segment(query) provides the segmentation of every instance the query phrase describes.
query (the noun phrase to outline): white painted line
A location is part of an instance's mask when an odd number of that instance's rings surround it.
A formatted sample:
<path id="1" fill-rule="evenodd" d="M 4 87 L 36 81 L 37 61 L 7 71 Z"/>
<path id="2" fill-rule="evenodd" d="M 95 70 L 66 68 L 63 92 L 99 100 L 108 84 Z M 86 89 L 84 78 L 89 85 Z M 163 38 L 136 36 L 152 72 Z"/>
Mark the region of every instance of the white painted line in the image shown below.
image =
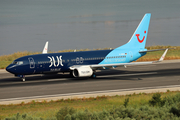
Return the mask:
<path id="1" fill-rule="evenodd" d="M 68 79 L 63 79 L 59 78 L 61 79 L 49 79 L 46 81 L 61 81 L 70 80 L 67 78 Z"/>

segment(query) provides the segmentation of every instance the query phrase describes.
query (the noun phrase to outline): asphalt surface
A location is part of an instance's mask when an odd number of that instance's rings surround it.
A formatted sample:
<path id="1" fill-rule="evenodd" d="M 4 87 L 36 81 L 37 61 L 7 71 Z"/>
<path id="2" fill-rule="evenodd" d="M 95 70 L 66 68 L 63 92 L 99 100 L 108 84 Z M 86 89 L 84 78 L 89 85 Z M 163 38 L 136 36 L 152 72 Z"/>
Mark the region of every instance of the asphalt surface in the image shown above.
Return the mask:
<path id="1" fill-rule="evenodd" d="M 124 89 L 139 88 L 147 87 L 162 86 L 176 85 L 180 85 L 180 60 L 176 60 L 172 61 L 167 61 L 159 63 L 149 65 L 127 66 L 127 68 L 121 67 L 117 69 L 112 70 L 108 70 L 97 72 L 97 79 L 86 78 L 88 79 L 82 78 L 83 79 L 75 78 L 70 78 L 68 74 L 63 74 L 49 75 L 43 76 L 45 75 L 26 76 L 26 81 L 22 83 L 21 79 L 15 77 L 11 74 L 4 71 L 5 70 L 0 70 L 0 100 L 2 99 L 17 98 L 22 97 L 41 96 L 46 95 L 63 94 L 83 92 L 101 91 L 110 90 Z"/>

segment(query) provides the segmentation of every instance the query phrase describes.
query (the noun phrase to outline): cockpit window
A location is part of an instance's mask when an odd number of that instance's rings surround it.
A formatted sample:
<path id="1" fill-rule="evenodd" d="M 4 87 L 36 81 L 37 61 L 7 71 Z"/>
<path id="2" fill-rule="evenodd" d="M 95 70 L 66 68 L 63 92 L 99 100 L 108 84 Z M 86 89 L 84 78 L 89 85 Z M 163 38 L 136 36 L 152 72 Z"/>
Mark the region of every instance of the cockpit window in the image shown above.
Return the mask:
<path id="1" fill-rule="evenodd" d="M 19 61 L 18 64 L 19 65 L 23 64 L 23 61 Z"/>
<path id="2" fill-rule="evenodd" d="M 12 64 L 17 64 L 17 61 L 13 61 Z"/>
<path id="3" fill-rule="evenodd" d="M 23 64 L 23 61 L 13 61 L 12 65 L 13 64 L 15 64 L 19 65 Z"/>

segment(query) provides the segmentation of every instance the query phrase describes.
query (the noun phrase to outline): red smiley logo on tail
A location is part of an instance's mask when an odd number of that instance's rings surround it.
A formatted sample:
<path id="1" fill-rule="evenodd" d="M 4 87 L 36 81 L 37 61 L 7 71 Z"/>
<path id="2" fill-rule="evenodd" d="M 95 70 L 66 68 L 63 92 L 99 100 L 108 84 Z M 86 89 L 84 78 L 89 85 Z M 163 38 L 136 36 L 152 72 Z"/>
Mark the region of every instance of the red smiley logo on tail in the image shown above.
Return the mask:
<path id="1" fill-rule="evenodd" d="M 140 34 L 136 34 L 138 41 L 141 43 L 144 41 L 145 37 L 144 35 L 142 40 L 139 39 Z M 143 32 L 146 33 L 146 31 Z"/>

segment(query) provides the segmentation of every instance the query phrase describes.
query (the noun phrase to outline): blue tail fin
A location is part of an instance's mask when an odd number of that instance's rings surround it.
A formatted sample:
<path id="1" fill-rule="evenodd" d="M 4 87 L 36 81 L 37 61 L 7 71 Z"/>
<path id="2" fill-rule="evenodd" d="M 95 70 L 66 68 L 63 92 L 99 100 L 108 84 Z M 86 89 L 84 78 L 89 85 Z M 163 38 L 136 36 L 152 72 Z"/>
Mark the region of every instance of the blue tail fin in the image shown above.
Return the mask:
<path id="1" fill-rule="evenodd" d="M 148 14 L 145 14 L 143 18 L 137 28 L 129 41 L 129 42 L 124 45 L 117 48 L 117 49 L 120 48 L 138 48 L 143 49 L 145 48 L 146 40 L 148 32 L 149 25 L 150 21 L 151 14 L 150 13 L 146 13 Z"/>

